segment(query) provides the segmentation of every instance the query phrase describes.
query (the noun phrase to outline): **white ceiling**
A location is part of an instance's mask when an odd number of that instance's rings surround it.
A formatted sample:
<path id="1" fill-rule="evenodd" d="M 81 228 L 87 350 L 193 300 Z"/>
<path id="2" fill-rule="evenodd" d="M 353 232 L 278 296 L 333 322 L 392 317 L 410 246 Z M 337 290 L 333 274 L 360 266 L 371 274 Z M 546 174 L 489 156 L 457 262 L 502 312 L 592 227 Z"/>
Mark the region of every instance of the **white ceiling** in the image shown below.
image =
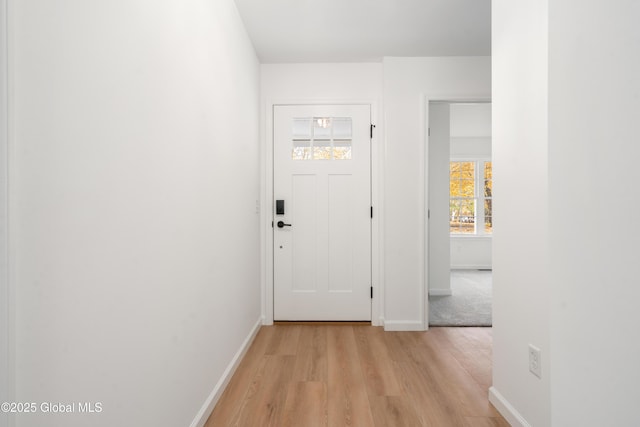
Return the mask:
<path id="1" fill-rule="evenodd" d="M 314 62 L 359 62 L 378 61 L 385 56 L 477 56 L 490 55 L 491 0 L 235 0 L 241 15 L 261 62 L 267 63 Z"/>

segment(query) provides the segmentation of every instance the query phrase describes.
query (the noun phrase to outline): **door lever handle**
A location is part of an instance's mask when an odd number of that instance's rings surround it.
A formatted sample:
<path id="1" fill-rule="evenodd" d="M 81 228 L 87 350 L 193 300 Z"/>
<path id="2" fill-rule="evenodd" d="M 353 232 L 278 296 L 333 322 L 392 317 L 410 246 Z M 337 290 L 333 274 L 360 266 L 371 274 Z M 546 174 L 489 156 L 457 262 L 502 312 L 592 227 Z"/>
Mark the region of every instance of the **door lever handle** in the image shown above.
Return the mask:
<path id="1" fill-rule="evenodd" d="M 291 224 L 287 224 L 282 221 L 278 221 L 277 226 L 279 227 L 277 228 L 282 228 L 286 226 L 291 226 Z"/>

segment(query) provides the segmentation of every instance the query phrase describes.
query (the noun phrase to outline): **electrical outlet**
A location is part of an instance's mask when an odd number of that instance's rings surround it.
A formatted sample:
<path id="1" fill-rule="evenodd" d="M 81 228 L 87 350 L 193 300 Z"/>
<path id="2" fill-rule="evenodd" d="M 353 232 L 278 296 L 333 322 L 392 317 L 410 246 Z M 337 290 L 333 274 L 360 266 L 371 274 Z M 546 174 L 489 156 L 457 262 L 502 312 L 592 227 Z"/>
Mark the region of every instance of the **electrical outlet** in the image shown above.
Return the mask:
<path id="1" fill-rule="evenodd" d="M 539 378 L 541 378 L 541 350 L 533 345 L 529 344 L 529 371 Z"/>

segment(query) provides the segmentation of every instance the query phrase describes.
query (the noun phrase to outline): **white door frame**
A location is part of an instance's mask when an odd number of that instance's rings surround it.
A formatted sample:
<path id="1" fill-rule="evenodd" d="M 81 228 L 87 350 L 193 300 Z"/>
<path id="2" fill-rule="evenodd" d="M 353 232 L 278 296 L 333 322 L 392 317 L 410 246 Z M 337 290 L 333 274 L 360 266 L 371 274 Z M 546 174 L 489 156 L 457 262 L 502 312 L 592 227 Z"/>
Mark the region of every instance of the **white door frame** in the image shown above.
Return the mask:
<path id="1" fill-rule="evenodd" d="M 304 99 L 300 100 L 268 100 L 265 105 L 264 116 L 264 133 L 262 138 L 261 163 L 263 168 L 261 190 L 261 234 L 262 316 L 264 325 L 273 325 L 274 317 L 273 306 L 274 287 L 272 215 L 273 209 L 273 149 L 274 145 L 273 136 L 273 110 L 276 105 L 369 105 L 371 109 L 371 123 L 376 126 L 373 133 L 371 152 L 371 198 L 374 211 L 372 222 L 372 252 L 371 272 L 373 291 L 372 308 L 371 306 L 372 326 L 382 325 L 384 287 L 381 280 L 382 274 L 382 246 L 380 229 L 383 217 L 381 190 L 381 159 L 383 135 L 378 114 L 377 102 L 373 100 L 331 100 Z"/>
<path id="2" fill-rule="evenodd" d="M 491 102 L 491 94 L 487 93 L 463 95 L 457 94 L 425 94 L 423 93 L 421 97 L 421 118 L 422 122 L 421 131 L 423 144 L 421 144 L 420 164 L 420 184 L 421 186 L 419 206 L 423 206 L 420 213 L 420 225 L 419 234 L 424 237 L 420 246 L 420 251 L 419 258 L 421 263 L 420 274 L 420 280 L 423 284 L 421 297 L 422 303 L 422 315 L 423 329 L 428 331 L 429 325 L 429 305 L 428 301 L 429 281 L 428 279 L 429 275 L 428 253 L 429 243 L 429 228 L 427 225 L 429 205 L 428 206 L 429 196 L 428 168 L 429 164 L 428 151 L 429 142 L 429 102 Z"/>

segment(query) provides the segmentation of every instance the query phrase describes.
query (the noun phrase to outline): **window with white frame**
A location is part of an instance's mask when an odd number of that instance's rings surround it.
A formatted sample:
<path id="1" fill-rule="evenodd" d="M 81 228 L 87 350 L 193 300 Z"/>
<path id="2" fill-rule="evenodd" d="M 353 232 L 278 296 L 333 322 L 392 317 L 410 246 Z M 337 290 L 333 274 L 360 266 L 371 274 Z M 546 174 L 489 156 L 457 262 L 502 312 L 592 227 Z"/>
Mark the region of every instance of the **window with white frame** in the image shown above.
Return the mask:
<path id="1" fill-rule="evenodd" d="M 451 234 L 483 235 L 492 234 L 492 161 L 479 160 L 450 161 L 450 211 L 449 218 Z"/>

